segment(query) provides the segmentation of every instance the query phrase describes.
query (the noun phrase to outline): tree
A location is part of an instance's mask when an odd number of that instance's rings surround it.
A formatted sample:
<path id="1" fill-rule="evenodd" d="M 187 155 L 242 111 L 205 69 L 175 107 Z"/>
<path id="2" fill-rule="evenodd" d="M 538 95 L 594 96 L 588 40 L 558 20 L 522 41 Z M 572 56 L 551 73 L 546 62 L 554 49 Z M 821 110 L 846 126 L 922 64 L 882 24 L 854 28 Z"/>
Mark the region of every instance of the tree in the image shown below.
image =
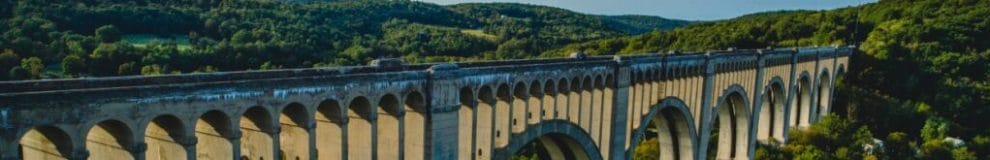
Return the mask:
<path id="1" fill-rule="evenodd" d="M 21 60 L 21 68 L 25 69 L 30 77 L 27 78 L 36 79 L 40 78 L 41 73 L 44 71 L 44 66 L 41 59 L 37 57 L 31 57 Z"/>
<path id="2" fill-rule="evenodd" d="M 911 143 L 907 134 L 902 132 L 894 132 L 887 135 L 884 145 L 885 154 L 888 158 L 893 159 L 908 159 L 914 157 L 915 152 L 912 148 Z"/>
<path id="3" fill-rule="evenodd" d="M 9 72 L 13 67 L 17 67 L 20 66 L 20 59 L 18 55 L 13 52 L 13 50 L 9 49 L 4 49 L 0 54 L 0 80 L 2 80 L 6 79 L 10 76 Z"/>
<path id="4" fill-rule="evenodd" d="M 112 25 L 105 25 L 96 29 L 95 34 L 97 38 L 101 41 L 105 43 L 110 43 L 119 41 L 121 38 L 122 32 Z"/>
<path id="5" fill-rule="evenodd" d="M 61 65 L 63 72 L 63 74 L 70 76 L 77 76 L 86 73 L 87 70 L 85 62 L 83 59 L 76 55 L 69 55 L 62 59 L 62 63 Z"/>

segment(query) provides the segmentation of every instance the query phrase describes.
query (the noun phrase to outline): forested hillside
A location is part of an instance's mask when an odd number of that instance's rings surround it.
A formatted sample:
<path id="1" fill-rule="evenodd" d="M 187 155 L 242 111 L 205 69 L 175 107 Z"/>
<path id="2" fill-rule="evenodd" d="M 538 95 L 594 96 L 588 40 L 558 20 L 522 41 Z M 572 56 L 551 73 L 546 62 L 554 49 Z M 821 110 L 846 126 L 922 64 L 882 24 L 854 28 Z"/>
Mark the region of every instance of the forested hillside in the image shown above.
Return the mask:
<path id="1" fill-rule="evenodd" d="M 81 0 L 77 1 L 57 0 L 0 0 L 0 80 L 130 75 L 142 74 L 147 75 L 180 73 L 355 65 L 362 65 L 375 58 L 399 57 L 411 62 L 460 61 L 486 59 L 528 58 L 571 43 L 630 35 L 629 28 L 643 29 L 658 26 L 664 29 L 687 24 L 645 20 L 624 23 L 617 27 L 601 16 L 589 15 L 551 7 L 516 4 L 466 4 L 443 6 L 428 3 L 405 1 L 352 0 L 344 1 L 312 0 L 295 0 L 279 1 L 257 0 L 224 1 L 216 0 Z"/>
<path id="2" fill-rule="evenodd" d="M 671 50 L 698 51 L 709 49 L 782 47 L 820 45 L 859 45 L 859 52 L 853 56 L 845 79 L 838 81 L 835 105 L 836 115 L 827 117 L 818 124 L 804 130 L 791 132 L 787 145 L 763 144 L 757 152 L 756 159 L 990 159 L 990 125 L 986 119 L 990 114 L 990 21 L 990 1 L 962 0 L 932 0 L 924 1 L 890 0 L 862 6 L 823 11 L 787 11 L 760 13 L 723 21 L 708 22 L 668 31 L 651 32 L 643 35 L 594 41 L 570 45 L 562 49 L 545 52 L 543 56 L 562 56 L 574 51 L 586 51 L 591 54 L 626 54 L 650 52 L 666 52 Z"/>

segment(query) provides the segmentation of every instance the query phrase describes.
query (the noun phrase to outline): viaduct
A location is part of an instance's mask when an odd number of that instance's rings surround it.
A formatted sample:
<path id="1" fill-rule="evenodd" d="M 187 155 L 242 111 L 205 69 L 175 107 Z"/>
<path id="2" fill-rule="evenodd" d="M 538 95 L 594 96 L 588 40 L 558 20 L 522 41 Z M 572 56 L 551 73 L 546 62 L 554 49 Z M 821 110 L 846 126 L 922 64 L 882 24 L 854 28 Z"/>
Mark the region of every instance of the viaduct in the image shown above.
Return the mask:
<path id="1" fill-rule="evenodd" d="M 206 73 L 199 74 L 17 81 L 0 81 L 0 159 L 139 159 L 249 159 L 253 160 L 306 159 L 508 159 L 528 144 L 539 144 L 551 159 L 630 159 L 637 144 L 648 138 L 657 138 L 660 159 L 706 159 L 710 151 L 719 159 L 752 159 L 757 142 L 784 141 L 789 129 L 807 127 L 829 111 L 834 81 L 843 74 L 853 47 L 814 47 L 806 48 L 714 51 L 690 54 L 673 53 L 624 56 L 574 56 L 567 58 L 407 65 L 397 61 L 380 61 L 369 66 Z"/>

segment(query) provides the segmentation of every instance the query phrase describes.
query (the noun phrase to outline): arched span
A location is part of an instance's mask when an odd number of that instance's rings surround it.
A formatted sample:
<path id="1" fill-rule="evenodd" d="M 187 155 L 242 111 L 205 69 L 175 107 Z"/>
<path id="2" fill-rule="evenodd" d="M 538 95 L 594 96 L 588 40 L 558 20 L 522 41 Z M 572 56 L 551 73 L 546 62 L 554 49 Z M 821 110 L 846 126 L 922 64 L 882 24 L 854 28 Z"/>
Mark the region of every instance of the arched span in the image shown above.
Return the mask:
<path id="1" fill-rule="evenodd" d="M 738 84 L 732 84 L 722 91 L 722 95 L 718 97 L 717 102 L 723 102 L 729 98 L 733 93 L 737 93 L 742 96 L 743 100 L 742 102 L 745 104 L 750 104 L 747 93 L 748 93 L 745 89 L 745 88 Z M 717 105 L 715 109 L 718 110 L 721 106 Z M 720 104 L 722 103 L 718 103 L 716 104 Z"/>
<path id="2" fill-rule="evenodd" d="M 91 126 L 89 130 L 86 133 L 86 148 L 89 152 L 89 159 L 133 159 L 132 153 L 143 152 L 146 146 L 135 144 L 133 133 L 130 126 L 122 121 L 114 119 L 108 119 L 106 120 L 97 121 L 98 123 Z"/>
<path id="3" fill-rule="evenodd" d="M 518 134 L 511 138 L 509 145 L 504 151 L 507 151 L 502 154 L 496 154 L 494 159 L 509 159 L 512 154 L 516 153 L 528 143 L 544 136 L 561 136 L 571 140 L 580 148 L 582 152 L 587 154 L 588 159 L 595 160 L 599 160 L 603 159 L 598 148 L 588 133 L 583 131 L 579 125 L 563 120 L 549 120 L 530 126 L 525 132 Z"/>
<path id="4" fill-rule="evenodd" d="M 770 141 L 775 141 L 782 142 L 784 139 L 784 121 L 786 116 L 785 107 L 786 98 L 783 80 L 778 76 L 774 76 L 764 88 L 764 93 L 758 98 L 761 98 L 761 104 L 757 105 L 755 110 L 759 110 L 759 113 L 753 115 L 757 122 L 753 124 L 757 131 L 757 135 L 755 137 L 762 142 L 767 143 Z"/>
<path id="5" fill-rule="evenodd" d="M 665 127 L 663 128 L 657 128 L 658 133 L 657 137 L 661 139 L 660 152 L 659 154 L 666 159 L 693 159 L 696 153 L 695 148 L 697 145 L 697 133 L 692 115 L 688 107 L 684 101 L 677 97 L 665 97 L 657 104 L 650 107 L 650 110 L 641 123 L 640 127 L 635 129 L 635 133 L 630 140 L 631 144 L 639 144 L 639 142 L 644 140 L 650 123 L 654 122 L 657 127 Z M 631 157 L 636 149 L 637 145 L 633 145 L 626 153 L 627 157 Z"/>
<path id="6" fill-rule="evenodd" d="M 750 120 L 750 110 L 748 96 L 744 88 L 737 84 L 733 84 L 726 88 L 719 97 L 713 112 L 712 118 L 707 125 L 712 126 L 704 132 L 709 132 L 709 137 L 701 137 L 706 138 L 718 136 L 717 140 L 708 142 L 707 153 L 714 153 L 714 155 L 707 154 L 706 156 L 714 156 L 718 159 L 724 159 L 749 158 L 749 138 L 751 137 L 750 130 L 751 121 Z"/>
<path id="7" fill-rule="evenodd" d="M 17 136 L 21 138 L 18 140 L 20 151 L 20 159 L 68 159 L 72 158 L 72 150 L 73 148 L 72 139 L 64 129 L 54 126 L 49 126 L 37 126 L 24 131 Z"/>
<path id="8" fill-rule="evenodd" d="M 171 114 L 164 114 L 153 118 L 144 128 L 144 137 L 142 137 L 147 145 L 148 149 L 145 153 L 145 156 L 151 158 L 175 157 L 178 159 L 189 155 L 186 151 L 185 145 L 192 145 L 195 140 L 191 140 L 192 138 L 186 131 L 185 123 L 177 117 Z"/>
<path id="9" fill-rule="evenodd" d="M 793 93 L 793 102 L 789 103 L 793 105 L 788 106 L 789 120 L 789 126 L 794 127 L 804 127 L 808 125 L 810 118 L 808 118 L 811 114 L 810 115 L 811 105 L 811 94 L 812 78 L 810 73 L 806 71 L 802 71 L 796 80 L 791 89 Z"/>
<path id="10" fill-rule="evenodd" d="M 831 94 L 832 88 L 832 78 L 828 68 L 823 68 L 821 72 L 818 75 L 818 79 L 817 81 L 818 85 L 814 86 L 817 88 L 816 93 L 816 105 L 814 105 L 815 109 L 814 108 L 815 113 L 814 120 L 817 121 L 821 117 L 828 114 L 830 110 Z"/>

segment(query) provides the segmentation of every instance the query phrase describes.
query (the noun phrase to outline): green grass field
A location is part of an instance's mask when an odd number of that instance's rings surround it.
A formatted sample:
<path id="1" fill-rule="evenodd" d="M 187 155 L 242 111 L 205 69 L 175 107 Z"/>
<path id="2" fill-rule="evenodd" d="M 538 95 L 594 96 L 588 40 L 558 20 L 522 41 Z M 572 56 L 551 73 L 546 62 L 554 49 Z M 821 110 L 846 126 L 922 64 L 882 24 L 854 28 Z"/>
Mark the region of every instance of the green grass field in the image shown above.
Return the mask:
<path id="1" fill-rule="evenodd" d="M 151 34 L 131 34 L 129 35 L 124 35 L 122 39 L 136 47 L 146 47 L 148 44 L 156 42 L 165 43 L 175 43 L 178 47 L 178 49 L 183 50 L 187 50 L 191 48 L 188 36 L 184 35 L 172 35 L 171 37 L 167 37 L 159 36 Z"/>

